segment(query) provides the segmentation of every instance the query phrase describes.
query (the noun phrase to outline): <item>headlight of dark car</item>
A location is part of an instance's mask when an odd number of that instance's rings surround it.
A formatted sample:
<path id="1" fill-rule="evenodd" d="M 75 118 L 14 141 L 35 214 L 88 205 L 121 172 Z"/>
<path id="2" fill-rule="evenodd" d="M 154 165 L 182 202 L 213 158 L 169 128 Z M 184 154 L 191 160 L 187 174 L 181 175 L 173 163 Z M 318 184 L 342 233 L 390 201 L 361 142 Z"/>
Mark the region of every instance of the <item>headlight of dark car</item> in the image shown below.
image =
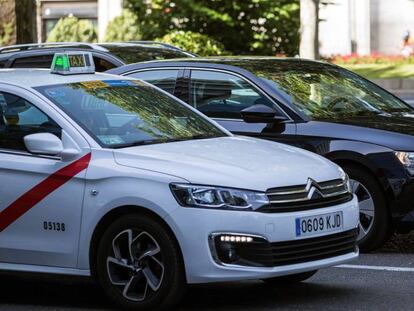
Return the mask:
<path id="1" fill-rule="evenodd" d="M 400 161 L 410 174 L 410 175 L 414 175 L 414 152 L 403 152 L 397 151 L 399 152 L 395 152 L 395 154 L 399 161 Z"/>

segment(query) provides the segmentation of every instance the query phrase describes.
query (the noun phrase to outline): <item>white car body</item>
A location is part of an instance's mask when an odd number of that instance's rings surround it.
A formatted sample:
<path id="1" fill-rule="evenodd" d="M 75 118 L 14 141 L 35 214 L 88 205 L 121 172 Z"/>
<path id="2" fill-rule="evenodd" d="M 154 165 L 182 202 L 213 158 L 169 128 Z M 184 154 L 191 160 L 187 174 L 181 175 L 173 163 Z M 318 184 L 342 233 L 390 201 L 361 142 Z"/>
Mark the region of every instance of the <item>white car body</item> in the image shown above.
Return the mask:
<path id="1" fill-rule="evenodd" d="M 358 249 L 338 256 L 273 267 L 257 267 L 221 264 L 215 258 L 209 239 L 215 233 L 242 234 L 261 237 L 272 243 L 277 242 L 305 240 L 309 237 L 296 237 L 295 222 L 298 217 L 307 217 L 342 212 L 344 225 L 336 234 L 358 228 L 359 212 L 356 198 L 338 205 L 295 212 L 268 213 L 181 207 L 170 190 L 170 183 L 206 185 L 246 189 L 263 192 L 273 188 L 307 184 L 310 178 L 318 183 L 343 178 L 345 174 L 338 166 L 319 156 L 306 151 L 285 145 L 246 137 L 236 137 L 221 127 L 228 137 L 175 142 L 118 149 L 104 149 L 70 117 L 34 88 L 38 86 L 84 81 L 107 80 L 127 80 L 126 78 L 102 74 L 87 74 L 62 76 L 50 74 L 48 70 L 0 70 L 0 91 L 17 95 L 34 105 L 55 121 L 63 130 L 63 150 L 75 150 L 79 154 L 74 158 L 65 159 L 0 149 L 0 270 L 6 270 L 91 276 L 94 244 L 99 237 L 99 225 L 122 208 L 146 210 L 156 215 L 166 223 L 177 240 L 183 257 L 187 282 L 195 283 L 266 278 L 309 271 L 344 263 L 358 257 Z M 45 230 L 44 223 L 65 223 L 65 231 Z M 66 174 L 74 175 L 62 182 L 61 178 Z M 319 237 L 332 234 L 325 232 L 313 237 Z M 206 120 L 202 114 L 182 103 Z"/>

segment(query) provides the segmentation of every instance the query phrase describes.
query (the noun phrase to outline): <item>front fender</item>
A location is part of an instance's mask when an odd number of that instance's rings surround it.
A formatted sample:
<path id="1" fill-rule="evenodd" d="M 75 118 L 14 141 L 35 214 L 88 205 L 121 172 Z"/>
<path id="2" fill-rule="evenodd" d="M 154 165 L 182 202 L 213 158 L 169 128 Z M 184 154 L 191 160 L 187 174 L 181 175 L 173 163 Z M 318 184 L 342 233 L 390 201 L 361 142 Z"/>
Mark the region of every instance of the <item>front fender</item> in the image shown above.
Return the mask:
<path id="1" fill-rule="evenodd" d="M 379 183 L 384 193 L 393 218 L 398 218 L 409 212 L 413 209 L 411 202 L 413 197 L 412 192 L 413 187 L 412 185 L 413 181 L 406 170 L 401 164 L 396 157 L 393 150 L 379 145 L 350 141 L 331 142 L 331 147 L 325 156 L 332 161 L 340 165 L 347 164 L 357 165 L 369 171 L 376 179 Z"/>
<path id="2" fill-rule="evenodd" d="M 78 269 L 89 269 L 89 252 L 93 236 L 95 229 L 105 215 L 118 208 L 128 206 L 140 209 L 146 209 L 164 219 L 178 207 L 178 205 L 169 188 L 169 182 L 128 178 L 111 178 L 87 182 L 84 201 L 81 231 L 81 237 L 79 247 L 79 252 Z M 94 195 L 92 194 L 92 190 L 99 192 Z"/>

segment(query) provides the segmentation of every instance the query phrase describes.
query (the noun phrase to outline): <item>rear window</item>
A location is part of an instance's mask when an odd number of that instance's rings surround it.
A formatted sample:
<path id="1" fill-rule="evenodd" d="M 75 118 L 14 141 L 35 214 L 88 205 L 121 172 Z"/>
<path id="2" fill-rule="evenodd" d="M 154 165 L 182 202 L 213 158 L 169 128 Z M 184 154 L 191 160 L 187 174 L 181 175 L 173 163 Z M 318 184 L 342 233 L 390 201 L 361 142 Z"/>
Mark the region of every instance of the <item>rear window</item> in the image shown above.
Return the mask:
<path id="1" fill-rule="evenodd" d="M 104 72 L 111 69 L 116 67 L 117 66 L 108 61 L 102 58 L 95 56 L 93 56 L 93 59 L 95 67 L 95 71 L 98 72 Z"/>
<path id="2" fill-rule="evenodd" d="M 49 54 L 51 55 L 44 55 L 25 57 L 15 59 L 11 67 L 14 68 L 50 68 L 53 58 L 54 54 Z"/>

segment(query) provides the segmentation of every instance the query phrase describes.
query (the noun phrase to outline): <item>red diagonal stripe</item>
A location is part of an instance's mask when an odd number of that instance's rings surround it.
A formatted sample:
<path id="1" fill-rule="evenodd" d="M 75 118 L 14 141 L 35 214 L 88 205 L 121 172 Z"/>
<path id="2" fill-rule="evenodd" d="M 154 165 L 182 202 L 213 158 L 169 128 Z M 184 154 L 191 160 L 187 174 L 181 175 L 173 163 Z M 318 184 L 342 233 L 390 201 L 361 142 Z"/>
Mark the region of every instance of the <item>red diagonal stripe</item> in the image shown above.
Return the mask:
<path id="1" fill-rule="evenodd" d="M 86 169 L 88 167 L 91 157 L 91 153 L 89 153 L 78 160 L 61 169 L 49 176 L 20 197 L 0 213 L 0 232 L 6 228 L 37 204 L 50 194 L 59 188 L 79 173 Z"/>

